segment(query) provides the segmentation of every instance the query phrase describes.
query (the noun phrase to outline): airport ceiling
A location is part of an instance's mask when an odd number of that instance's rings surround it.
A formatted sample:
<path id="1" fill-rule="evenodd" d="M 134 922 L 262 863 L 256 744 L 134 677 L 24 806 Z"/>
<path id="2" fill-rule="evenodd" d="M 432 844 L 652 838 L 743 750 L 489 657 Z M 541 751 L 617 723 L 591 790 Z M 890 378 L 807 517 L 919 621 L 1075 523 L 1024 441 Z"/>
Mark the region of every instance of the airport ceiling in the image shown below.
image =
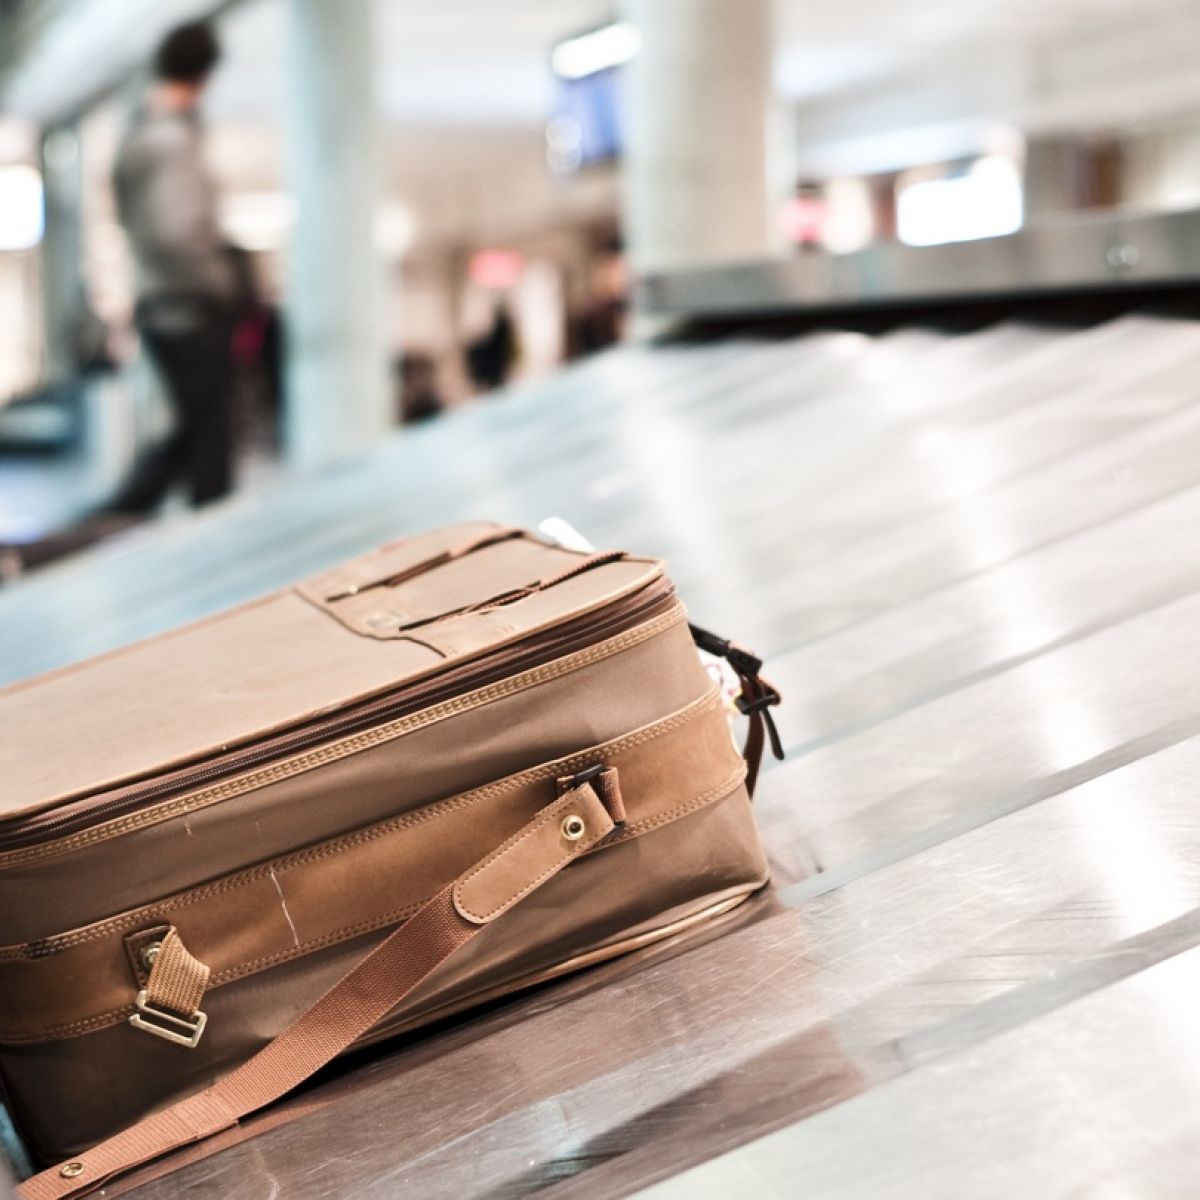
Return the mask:
<path id="1" fill-rule="evenodd" d="M 1186 20 L 1193 28 L 1200 15 L 1199 0 L 844 0 L 836 5 L 807 0 L 775 0 L 778 45 L 774 79 L 780 95 L 797 102 L 812 102 L 934 65 L 940 69 L 957 57 L 1026 64 L 1034 55 L 1053 58 L 1067 47 L 1095 48 L 1099 59 L 1107 57 L 1107 41 Z M 617 0 L 441 0 L 436 4 L 403 0 L 379 0 L 383 57 L 382 92 L 385 113 L 396 122 L 416 124 L 539 124 L 546 116 L 552 84 L 548 69 L 549 49 L 556 40 L 610 20 L 620 8 Z M 260 112 L 279 94 L 285 0 L 245 0 L 228 18 L 232 66 L 215 101 L 230 116 Z"/>

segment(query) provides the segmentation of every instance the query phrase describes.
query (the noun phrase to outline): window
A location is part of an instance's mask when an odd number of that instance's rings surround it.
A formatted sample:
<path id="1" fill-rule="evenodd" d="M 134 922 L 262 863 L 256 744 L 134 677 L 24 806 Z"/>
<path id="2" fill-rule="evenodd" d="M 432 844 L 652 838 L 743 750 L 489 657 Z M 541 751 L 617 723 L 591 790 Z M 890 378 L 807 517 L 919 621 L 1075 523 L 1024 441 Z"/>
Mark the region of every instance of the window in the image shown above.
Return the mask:
<path id="1" fill-rule="evenodd" d="M 966 171 L 939 178 L 928 178 L 913 172 L 901 176 L 897 183 L 897 232 L 901 241 L 914 246 L 924 246 L 1006 235 L 1017 231 L 1023 223 L 1023 199 L 1021 173 L 1016 162 L 1008 157 L 990 156 L 977 159 Z"/>

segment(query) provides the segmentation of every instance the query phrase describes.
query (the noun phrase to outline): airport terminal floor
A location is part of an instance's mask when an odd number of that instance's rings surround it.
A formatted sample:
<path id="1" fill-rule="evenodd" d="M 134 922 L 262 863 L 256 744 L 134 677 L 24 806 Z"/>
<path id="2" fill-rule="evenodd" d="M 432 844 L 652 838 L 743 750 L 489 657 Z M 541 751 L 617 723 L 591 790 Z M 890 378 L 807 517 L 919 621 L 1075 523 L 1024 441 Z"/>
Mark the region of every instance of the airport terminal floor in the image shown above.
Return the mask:
<path id="1" fill-rule="evenodd" d="M 1194 996 L 1200 973 L 1200 851 L 1193 782 L 1200 767 L 1200 568 L 1192 551 L 1200 510 L 1200 323 L 1137 313 L 1065 330 L 1010 318 L 960 333 L 903 324 L 879 335 L 839 330 L 614 349 L 556 376 L 393 438 L 368 459 L 299 483 L 280 483 L 191 519 L 171 519 L 0 590 L 0 673 L 10 682 L 213 612 L 409 531 L 480 516 L 528 526 L 562 516 L 595 543 L 663 555 L 695 622 L 759 650 L 785 702 L 776 712 L 788 758 L 767 768 L 755 797 L 774 885 L 701 936 L 665 943 L 341 1064 L 297 1096 L 198 1149 L 174 1175 L 153 1167 L 108 1189 L 108 1196 L 466 1197 L 737 1196 L 1194 1196 L 1189 1167 L 1200 1148 Z"/>

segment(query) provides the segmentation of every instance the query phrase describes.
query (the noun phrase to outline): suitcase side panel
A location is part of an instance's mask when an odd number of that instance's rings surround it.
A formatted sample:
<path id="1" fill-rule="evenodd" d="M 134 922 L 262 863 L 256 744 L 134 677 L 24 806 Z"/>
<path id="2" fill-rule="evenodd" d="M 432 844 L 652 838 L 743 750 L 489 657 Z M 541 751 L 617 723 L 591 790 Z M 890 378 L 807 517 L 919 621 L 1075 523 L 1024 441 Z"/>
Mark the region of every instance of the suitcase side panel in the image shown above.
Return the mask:
<path id="1" fill-rule="evenodd" d="M 556 793 L 559 779 L 601 763 L 617 772 L 627 814 L 626 826 L 613 840 L 634 838 L 724 796 L 745 777 L 745 765 L 730 739 L 719 694 L 714 691 L 675 714 L 580 754 L 552 761 L 331 840 L 282 855 L 96 923 L 0 950 L 0 1043 L 66 1039 L 132 1017 L 135 992 L 146 982 L 136 957 L 137 947 L 175 925 L 188 950 L 211 970 L 208 991 L 341 940 L 401 921 L 535 815 Z"/>
<path id="2" fill-rule="evenodd" d="M 68 854 L 0 866 L 0 946 L 21 943 L 96 921 L 266 859 L 409 810 L 620 735 L 676 711 L 703 695 L 711 682 L 698 661 L 681 612 L 656 633 L 568 673 L 502 697 L 320 767 L 121 835 L 84 845 Z"/>
<path id="3" fill-rule="evenodd" d="M 526 906 L 520 906 L 488 928 L 384 1023 L 411 1027 L 472 1002 L 473 997 L 518 989 L 529 978 L 592 951 L 671 928 L 679 919 L 711 909 L 714 903 L 750 894 L 765 882 L 767 870 L 745 788 L 738 784 L 729 795 L 649 832 L 589 856 L 552 881 Z M 18 1123 L 37 1154 L 47 1160 L 72 1154 L 157 1106 L 203 1086 L 265 1044 L 356 961 L 380 935 L 346 941 L 214 990 L 205 1001 L 210 1023 L 205 1042 L 194 1051 L 184 1051 L 119 1024 L 68 1041 L 2 1048 L 0 1067 L 14 1096 Z"/>

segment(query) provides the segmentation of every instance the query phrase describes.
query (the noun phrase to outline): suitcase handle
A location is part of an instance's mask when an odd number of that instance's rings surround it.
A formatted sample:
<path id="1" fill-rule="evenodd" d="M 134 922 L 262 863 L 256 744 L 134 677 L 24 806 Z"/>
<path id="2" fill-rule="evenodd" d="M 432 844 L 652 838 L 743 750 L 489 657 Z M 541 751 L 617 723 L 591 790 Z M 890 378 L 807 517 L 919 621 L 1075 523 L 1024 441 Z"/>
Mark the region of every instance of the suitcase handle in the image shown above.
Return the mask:
<path id="1" fill-rule="evenodd" d="M 521 600 L 553 587 L 597 567 L 621 560 L 628 556 L 624 551 L 609 551 L 592 555 L 553 576 L 511 589 L 481 601 L 400 624 L 388 630 L 394 635 L 400 634 L 454 617 L 474 613 L 483 613 Z"/>
<path id="2" fill-rule="evenodd" d="M 611 812 L 597 784 L 605 775 L 588 778 L 587 771 L 567 781 L 566 789 L 509 839 L 425 903 L 406 923 L 389 935 L 311 1007 L 245 1063 L 204 1090 L 147 1117 L 82 1154 L 30 1178 L 17 1188 L 18 1200 L 60 1200 L 86 1194 L 121 1173 L 236 1125 L 240 1119 L 287 1094 L 363 1036 L 446 960 L 492 922 L 613 833 L 622 814 Z"/>
<path id="3" fill-rule="evenodd" d="M 511 604 L 602 565 L 629 557 L 624 551 L 609 551 L 585 555 L 571 552 L 577 560 L 552 575 L 455 608 L 414 616 L 385 605 L 394 605 L 393 592 L 385 592 L 377 602 L 371 597 L 374 592 L 395 588 L 485 548 L 516 539 L 539 540 L 520 528 L 496 527 L 436 553 L 407 563 L 393 551 L 370 556 L 367 562 L 356 561 L 296 585 L 295 592 L 356 634 L 391 639 L 447 618 L 485 611 Z M 361 596 L 366 603 L 355 603 Z"/>
<path id="4" fill-rule="evenodd" d="M 381 575 L 377 566 L 368 577 L 347 579 L 338 585 L 338 591 L 319 597 L 325 604 L 332 604 L 353 597 L 364 591 L 381 586 L 396 586 L 481 549 L 507 541 L 530 536 L 524 530 L 513 527 L 493 530 L 404 567 L 385 569 Z"/>

